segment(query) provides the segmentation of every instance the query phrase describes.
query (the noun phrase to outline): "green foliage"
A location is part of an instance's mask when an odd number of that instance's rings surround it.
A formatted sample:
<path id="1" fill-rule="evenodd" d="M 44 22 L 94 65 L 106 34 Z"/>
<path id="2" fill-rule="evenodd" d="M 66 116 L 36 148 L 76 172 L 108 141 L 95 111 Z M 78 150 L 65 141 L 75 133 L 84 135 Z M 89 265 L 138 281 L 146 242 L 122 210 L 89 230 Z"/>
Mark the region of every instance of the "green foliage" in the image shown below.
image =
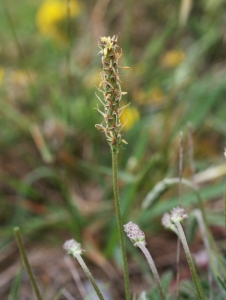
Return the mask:
<path id="1" fill-rule="evenodd" d="M 20 298 L 19 297 L 19 292 L 21 284 L 22 276 L 22 269 L 21 266 L 18 270 L 16 275 L 11 286 L 9 294 L 8 300 L 12 300 Z"/>
<path id="2" fill-rule="evenodd" d="M 180 2 L 162 0 L 158 1 L 109 1 L 101 16 L 95 14 L 94 1 L 83 2 L 80 15 L 71 15 L 70 21 L 64 17 L 55 24 L 56 32 L 51 36 L 44 35 L 36 23 L 36 17 L 42 3 L 37 0 L 28 1 L 22 0 L 18 6 L 12 1 L 3 0 L 0 4 L 0 34 L 1 38 L 0 59 L 0 138 L 1 174 L 0 192 L 1 202 L 0 222 L 1 248 L 9 246 L 13 238 L 12 229 L 15 225 L 20 226 L 22 231 L 33 240 L 45 238 L 47 230 L 55 234 L 57 230 L 68 231 L 80 241 L 88 231 L 92 235 L 102 232 L 98 244 L 108 258 L 117 253 L 118 235 L 111 202 L 112 196 L 111 156 L 104 137 L 93 126 L 99 122 L 99 115 L 95 109 L 98 100 L 95 96 L 100 80 L 100 58 L 98 54 L 97 41 L 103 30 L 108 36 L 119 32 L 119 44 L 123 47 L 122 66 L 131 66 L 131 71 L 121 71 L 122 90 L 128 92 L 124 97 L 124 102 L 137 110 L 139 117 L 127 131 L 123 131 L 123 137 L 128 143 L 121 151 L 119 157 L 119 170 L 120 198 L 124 223 L 136 220 L 146 233 L 155 235 L 162 231 L 160 221 L 161 215 L 178 205 L 178 187 L 167 188 L 154 197 L 148 208 L 140 209 L 144 198 L 164 179 L 178 177 L 179 131 L 184 131 L 184 167 L 183 178 L 190 179 L 191 173 L 188 161 L 188 151 L 186 129 L 187 123 L 191 121 L 194 137 L 194 151 L 196 171 L 203 176 L 199 183 L 209 227 L 224 229 L 225 223 L 221 202 L 224 191 L 225 159 L 223 155 L 226 134 L 225 69 L 225 4 L 221 1 L 194 1 L 186 19 L 182 13 Z M 183 185 L 182 203 L 188 211 L 197 207 L 197 194 Z M 188 240 L 195 241 L 197 230 L 195 219 L 190 218 L 186 227 Z M 18 293 L 20 278 L 19 274 L 12 286 L 9 300 Z M 191 293 L 192 287 L 182 287 L 182 299 L 192 298 Z M 225 280 L 220 277 L 214 280 L 225 294 Z M 213 165 L 211 178 L 201 173 Z M 214 165 L 223 171 L 214 171 Z"/>

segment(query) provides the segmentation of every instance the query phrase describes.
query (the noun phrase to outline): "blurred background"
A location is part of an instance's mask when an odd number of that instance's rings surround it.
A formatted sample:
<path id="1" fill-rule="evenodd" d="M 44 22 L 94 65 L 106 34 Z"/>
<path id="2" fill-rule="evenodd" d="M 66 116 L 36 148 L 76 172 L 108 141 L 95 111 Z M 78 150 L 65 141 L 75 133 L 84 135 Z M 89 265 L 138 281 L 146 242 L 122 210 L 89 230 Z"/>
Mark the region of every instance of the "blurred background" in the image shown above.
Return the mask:
<path id="1" fill-rule="evenodd" d="M 95 129 L 95 124 L 101 123 L 101 115 L 96 111 L 98 87 L 100 82 L 101 62 L 98 45 L 98 37 L 118 35 L 118 43 L 123 52 L 120 62 L 120 66 L 131 66 L 131 71 L 120 71 L 122 90 L 129 93 L 123 97 L 123 104 L 130 103 L 122 115 L 122 122 L 128 119 L 123 131 L 123 138 L 129 143 L 120 150 L 119 161 L 119 178 L 123 218 L 125 223 L 131 220 L 138 223 L 147 236 L 149 248 L 161 272 L 168 271 L 174 281 L 176 238 L 161 227 L 161 215 L 178 204 L 178 185 L 171 189 L 151 204 L 148 209 L 142 209 L 142 202 L 157 183 L 167 177 L 177 177 L 179 161 L 179 132 L 183 132 L 184 161 L 182 177 L 191 178 L 192 170 L 189 161 L 188 124 L 193 137 L 195 166 L 211 229 L 219 244 L 225 241 L 223 202 L 226 168 L 224 153 L 226 130 L 226 55 L 226 2 L 222 0 L 183 0 L 179 1 L 167 0 L 119 1 L 105 0 L 89 1 L 67 0 L 23 0 L 19 2 L 2 0 L 0 6 L 0 199 L 1 206 L 0 215 L 0 279 L 1 299 L 33 299 L 28 280 L 24 271 L 20 268 L 18 251 L 13 234 L 13 226 L 20 226 L 33 268 L 47 299 L 70 299 L 67 293 L 75 294 L 76 288 L 64 257 L 62 246 L 65 240 L 74 237 L 86 250 L 85 258 L 95 276 L 111 287 L 118 286 L 108 297 L 123 299 L 123 288 L 119 245 L 113 203 L 110 150 L 103 134 Z M 140 253 L 126 239 L 133 293 L 137 294 L 150 287 L 151 277 Z M 196 206 L 196 197 L 187 188 L 183 188 L 183 206 L 189 210 Z M 193 252 L 198 252 L 202 247 L 199 234 L 194 234 L 191 240 Z M 185 263 L 182 269 L 182 278 L 189 278 L 189 270 Z M 81 279 L 86 279 L 81 271 Z M 83 299 L 81 295 L 75 299 Z"/>

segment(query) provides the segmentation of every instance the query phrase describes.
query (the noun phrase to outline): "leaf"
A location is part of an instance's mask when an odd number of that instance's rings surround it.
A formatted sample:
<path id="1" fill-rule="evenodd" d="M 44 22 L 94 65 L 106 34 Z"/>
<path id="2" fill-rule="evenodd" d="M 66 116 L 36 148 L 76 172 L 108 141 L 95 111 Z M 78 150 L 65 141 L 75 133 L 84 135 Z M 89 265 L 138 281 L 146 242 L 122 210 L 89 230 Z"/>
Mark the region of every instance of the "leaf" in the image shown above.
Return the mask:
<path id="1" fill-rule="evenodd" d="M 19 299 L 19 293 L 22 280 L 22 267 L 20 266 L 14 279 L 10 289 L 8 300 L 12 300 Z"/>
<path id="2" fill-rule="evenodd" d="M 217 279 L 220 284 L 220 285 L 226 293 L 226 283 L 218 276 L 217 275 Z"/>

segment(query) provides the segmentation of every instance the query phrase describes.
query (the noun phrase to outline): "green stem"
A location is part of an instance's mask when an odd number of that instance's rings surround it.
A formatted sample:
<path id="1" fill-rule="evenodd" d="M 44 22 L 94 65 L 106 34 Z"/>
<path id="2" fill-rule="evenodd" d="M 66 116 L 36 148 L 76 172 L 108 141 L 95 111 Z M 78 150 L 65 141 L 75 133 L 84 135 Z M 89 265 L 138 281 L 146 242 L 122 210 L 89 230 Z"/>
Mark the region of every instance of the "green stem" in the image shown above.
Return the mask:
<path id="1" fill-rule="evenodd" d="M 115 207 L 119 234 L 121 250 L 122 254 L 123 266 L 124 270 L 125 288 L 126 296 L 126 300 L 130 300 L 130 292 L 129 277 L 128 266 L 127 262 L 125 246 L 124 235 L 123 225 L 121 213 L 119 198 L 118 176 L 118 147 L 112 147 L 112 159 L 113 179 L 113 185 L 114 193 Z"/>
<path id="2" fill-rule="evenodd" d="M 3 0 L 5 1 L 2 1 L 3 7 L 5 11 L 5 14 L 8 20 L 9 25 L 11 30 L 16 47 L 18 51 L 19 56 L 21 61 L 24 61 L 24 53 L 22 48 L 18 37 L 17 34 L 14 23 L 13 24 L 13 19 L 10 13 L 8 6 L 6 5 L 7 1 Z"/>
<path id="3" fill-rule="evenodd" d="M 177 269 L 176 284 L 176 299 L 179 300 L 180 296 L 180 254 L 181 250 L 180 245 L 180 239 L 178 236 L 177 241 L 177 255 L 176 259 Z"/>
<path id="4" fill-rule="evenodd" d="M 24 266 L 26 270 L 32 286 L 37 300 L 42 300 L 42 298 L 36 281 L 29 263 L 27 256 L 26 251 L 23 244 L 22 238 L 19 227 L 15 227 L 14 230 L 14 231 L 19 249 L 20 250 L 20 254 L 24 264 Z"/>
<path id="5" fill-rule="evenodd" d="M 226 188 L 225 186 L 224 199 L 224 210 L 225 224 L 225 229 L 226 227 Z"/>
<path id="6" fill-rule="evenodd" d="M 225 279 L 226 277 L 226 269 L 221 257 L 220 256 L 211 232 L 208 226 L 208 224 L 203 203 L 203 200 L 198 189 L 196 188 L 192 182 L 186 179 L 182 178 L 181 183 L 187 186 L 192 189 L 195 193 L 197 197 L 199 208 L 201 212 L 202 216 L 202 217 L 209 241 L 210 246 L 211 246 L 215 253 L 218 262 L 222 272 L 224 276 Z M 158 183 L 148 195 L 147 195 L 142 204 L 142 209 L 146 209 L 152 204 L 171 186 L 180 182 L 180 178 L 167 178 L 162 181 Z M 226 193 L 225 195 L 225 215 L 226 213 Z M 210 264 L 213 269 L 215 268 L 214 264 Z"/>
<path id="7" fill-rule="evenodd" d="M 103 295 L 102 295 L 100 290 L 95 281 L 95 280 L 92 275 L 85 263 L 81 256 L 78 254 L 74 252 L 73 255 L 78 261 L 83 270 L 90 281 L 97 294 L 97 296 L 98 296 L 100 300 L 104 300 L 104 299 Z"/>
<path id="8" fill-rule="evenodd" d="M 12 32 L 13 38 L 14 41 L 18 52 L 18 56 L 19 56 L 21 62 L 24 63 L 26 58 L 26 57 L 19 39 L 16 31 L 16 27 L 13 21 L 10 11 L 8 7 L 8 1 L 4 0 L 2 2 L 6 17 L 7 17 L 11 32 Z M 34 82 L 33 84 L 33 79 L 30 72 L 27 69 L 25 70 L 28 76 L 30 82 L 29 82 L 32 89 L 33 94 L 34 92 L 34 97 L 36 96 L 35 91 Z"/>
<path id="9" fill-rule="evenodd" d="M 154 262 L 151 255 L 145 246 L 144 243 L 139 242 L 137 245 L 141 250 L 145 256 L 147 260 L 153 274 L 155 280 L 157 284 L 158 289 L 160 294 L 160 298 L 163 300 L 165 300 L 165 296 L 163 292 L 161 283 L 159 275 Z"/>
<path id="10" fill-rule="evenodd" d="M 72 86 L 71 65 L 71 47 L 72 43 L 71 28 L 71 1 L 69 0 L 67 0 L 67 31 L 69 42 L 67 53 L 67 73 L 68 85 L 69 93 L 71 93 Z"/>
<path id="11" fill-rule="evenodd" d="M 215 260 L 213 257 L 212 252 L 209 241 L 208 236 L 207 229 L 204 223 L 203 219 L 203 215 L 200 209 L 195 209 L 193 212 L 197 220 L 204 245 L 208 254 L 208 255 L 210 262 L 208 266 L 208 274 L 209 290 L 210 294 L 209 295 L 209 299 L 211 300 L 212 298 L 211 293 L 212 295 L 212 285 L 213 283 L 212 278 L 212 274 L 211 267 L 212 269 L 214 274 L 219 276 L 219 274 Z"/>
<path id="12" fill-rule="evenodd" d="M 176 220 L 174 222 L 175 226 L 176 225 L 180 239 L 182 243 L 186 256 L 191 273 L 193 281 L 195 285 L 198 297 L 198 299 L 203 300 L 205 300 L 205 297 L 196 272 L 192 258 L 187 242 L 183 229 L 180 223 Z"/>

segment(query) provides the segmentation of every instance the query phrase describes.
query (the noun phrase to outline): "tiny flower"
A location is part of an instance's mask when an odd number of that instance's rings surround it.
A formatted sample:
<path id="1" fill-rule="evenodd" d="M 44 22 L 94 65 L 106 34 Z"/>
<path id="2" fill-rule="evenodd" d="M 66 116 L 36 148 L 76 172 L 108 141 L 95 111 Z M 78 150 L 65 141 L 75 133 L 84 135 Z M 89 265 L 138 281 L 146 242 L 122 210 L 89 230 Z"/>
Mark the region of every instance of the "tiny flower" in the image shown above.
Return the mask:
<path id="1" fill-rule="evenodd" d="M 171 211 L 171 213 L 165 213 L 162 218 L 162 225 L 167 229 L 169 229 L 173 231 L 177 234 L 177 229 L 174 223 L 176 221 L 180 223 L 186 218 L 189 216 L 185 213 L 183 208 L 177 207 L 178 208 L 173 208 Z"/>
<path id="2" fill-rule="evenodd" d="M 77 242 L 73 239 L 70 240 L 66 241 L 63 246 L 63 247 L 67 252 L 69 254 L 73 256 L 75 255 L 73 254 L 81 255 L 86 251 L 81 248 L 81 244 Z"/>
<path id="3" fill-rule="evenodd" d="M 171 227 L 172 224 L 170 220 L 170 214 L 169 213 L 165 213 L 162 218 L 162 224 L 166 229 L 167 227 L 167 229 Z"/>
<path id="4" fill-rule="evenodd" d="M 135 247 L 136 245 L 137 247 L 137 243 L 144 243 L 142 244 L 146 245 L 145 236 L 144 232 L 140 230 L 139 226 L 132 222 L 130 222 L 125 225 L 124 226 L 124 230 L 129 238 Z"/>
<path id="5" fill-rule="evenodd" d="M 167 229 L 169 229 L 173 231 L 177 234 L 177 230 L 174 224 L 172 224 L 171 219 L 171 215 L 169 213 L 165 213 L 162 218 L 162 225 Z"/>
<path id="6" fill-rule="evenodd" d="M 173 224 L 176 221 L 180 223 L 186 218 L 189 216 L 185 213 L 185 212 L 183 208 L 177 207 L 178 208 L 173 208 L 171 211 L 170 219 Z"/>

